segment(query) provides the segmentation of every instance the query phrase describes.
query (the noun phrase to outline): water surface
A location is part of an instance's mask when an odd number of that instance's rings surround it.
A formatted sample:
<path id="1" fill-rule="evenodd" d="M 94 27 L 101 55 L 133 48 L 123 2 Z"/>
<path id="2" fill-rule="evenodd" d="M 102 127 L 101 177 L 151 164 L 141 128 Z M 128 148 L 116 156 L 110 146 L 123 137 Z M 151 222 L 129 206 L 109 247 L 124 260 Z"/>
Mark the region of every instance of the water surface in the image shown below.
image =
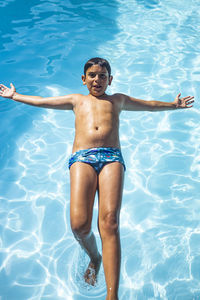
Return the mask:
<path id="1" fill-rule="evenodd" d="M 193 109 L 155 113 L 143 112 L 122 112 L 121 117 L 120 137 L 122 149 L 127 166 L 121 218 L 122 264 L 120 286 L 120 299 L 125 300 L 134 299 L 185 300 L 200 299 L 200 246 L 200 206 L 199 202 L 200 180 L 200 138 L 198 90 L 199 84 L 200 51 L 199 40 L 199 5 L 198 1 L 117 0 L 109 3 L 103 0 L 82 2 L 77 0 L 59 1 L 6 1 L 0 1 L 1 19 L 0 27 L 1 37 L 0 52 L 1 56 L 0 79 L 5 85 L 13 82 L 20 93 L 47 96 L 78 92 L 87 93 L 81 82 L 82 67 L 87 59 L 94 56 L 106 57 L 111 63 L 114 79 L 108 93 L 120 92 L 144 99 L 153 99 L 171 102 L 180 91 L 184 95 L 195 95 L 196 103 Z M 63 299 L 68 300 L 105 299 L 106 290 L 102 268 L 97 287 L 91 288 L 84 284 L 82 277 L 88 262 L 87 258 L 78 246 L 72 235 L 69 224 L 69 174 L 67 168 L 67 160 L 71 151 L 74 133 L 74 118 L 72 113 L 68 112 L 40 109 L 1 99 L 0 106 L 0 150 L 0 215 L 0 299 L 5 300 L 16 300 Z M 96 224 L 98 206 L 95 202 L 93 226 L 100 247 L 100 241 Z"/>

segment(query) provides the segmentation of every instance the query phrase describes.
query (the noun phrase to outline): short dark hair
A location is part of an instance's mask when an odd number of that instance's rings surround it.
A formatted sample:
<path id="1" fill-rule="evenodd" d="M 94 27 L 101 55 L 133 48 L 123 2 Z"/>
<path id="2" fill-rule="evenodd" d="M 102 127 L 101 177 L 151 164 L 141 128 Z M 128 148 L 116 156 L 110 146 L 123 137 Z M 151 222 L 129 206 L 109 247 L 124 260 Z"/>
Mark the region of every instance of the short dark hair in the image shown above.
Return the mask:
<path id="1" fill-rule="evenodd" d="M 102 67 L 105 67 L 107 70 L 110 77 L 111 75 L 111 68 L 109 62 L 105 59 L 97 57 L 93 58 L 92 58 L 87 61 L 84 66 L 84 75 L 86 75 L 86 73 L 87 69 L 93 66 L 94 65 L 98 65 Z"/>

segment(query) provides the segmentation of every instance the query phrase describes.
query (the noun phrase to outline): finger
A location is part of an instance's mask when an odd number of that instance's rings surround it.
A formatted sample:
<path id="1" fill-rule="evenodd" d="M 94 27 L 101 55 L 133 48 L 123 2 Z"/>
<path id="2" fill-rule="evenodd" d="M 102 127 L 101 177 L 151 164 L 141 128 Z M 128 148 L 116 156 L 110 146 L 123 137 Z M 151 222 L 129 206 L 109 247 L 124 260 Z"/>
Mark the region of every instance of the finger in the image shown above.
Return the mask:
<path id="1" fill-rule="evenodd" d="M 190 101 L 186 102 L 186 104 L 187 106 L 193 103 L 195 101 Z"/>
<path id="2" fill-rule="evenodd" d="M 184 104 L 188 105 L 193 103 L 195 101 L 193 100 L 188 100 L 184 102 L 186 103 Z"/>
<path id="3" fill-rule="evenodd" d="M 177 96 L 177 98 L 180 98 L 181 94 L 180 92 Z"/>
<path id="4" fill-rule="evenodd" d="M 185 100 L 185 102 L 191 101 L 194 102 L 193 98 L 194 99 L 193 97 L 190 98 Z"/>
<path id="5" fill-rule="evenodd" d="M 4 86 L 6 85 L 0 84 L 1 90 L 2 88 L 5 89 L 8 87 Z"/>
<path id="6" fill-rule="evenodd" d="M 187 96 L 182 98 L 184 100 L 190 99 L 193 99 L 195 97 Z"/>
<path id="7" fill-rule="evenodd" d="M 10 84 L 12 92 L 16 92 L 16 88 L 15 87 L 12 83 Z"/>

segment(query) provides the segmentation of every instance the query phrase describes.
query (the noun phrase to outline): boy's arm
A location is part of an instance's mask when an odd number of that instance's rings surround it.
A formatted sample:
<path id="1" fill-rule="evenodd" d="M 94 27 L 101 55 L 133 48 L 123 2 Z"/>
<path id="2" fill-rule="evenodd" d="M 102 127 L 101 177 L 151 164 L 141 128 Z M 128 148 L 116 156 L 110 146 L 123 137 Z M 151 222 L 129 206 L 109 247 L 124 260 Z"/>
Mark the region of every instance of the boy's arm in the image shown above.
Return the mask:
<path id="1" fill-rule="evenodd" d="M 124 95 L 123 110 L 132 111 L 160 111 L 177 109 L 184 108 L 189 108 L 193 106 L 194 105 L 190 105 L 194 102 L 194 97 L 189 96 L 181 98 L 180 99 L 181 94 L 178 94 L 173 102 L 168 102 L 156 101 L 154 100 L 150 101 L 138 99 Z"/>
<path id="2" fill-rule="evenodd" d="M 71 110 L 73 109 L 75 96 L 74 94 L 70 95 L 53 97 L 49 97 L 45 98 L 37 96 L 22 95 L 17 93 L 15 88 L 13 84 L 11 82 L 10 86 L 12 86 L 9 88 L 2 84 L 0 84 L 0 96 L 6 98 L 7 98 L 26 104 L 39 107 L 46 108 L 60 109 L 67 110 Z"/>

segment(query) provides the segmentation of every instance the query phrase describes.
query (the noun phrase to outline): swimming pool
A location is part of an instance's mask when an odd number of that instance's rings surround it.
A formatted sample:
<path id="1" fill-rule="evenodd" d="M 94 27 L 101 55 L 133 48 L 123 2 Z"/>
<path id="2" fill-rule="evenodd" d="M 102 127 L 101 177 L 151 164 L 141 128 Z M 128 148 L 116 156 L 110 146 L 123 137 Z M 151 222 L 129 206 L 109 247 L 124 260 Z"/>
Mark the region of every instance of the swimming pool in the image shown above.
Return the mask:
<path id="1" fill-rule="evenodd" d="M 57 95 L 76 92 L 87 93 L 81 83 L 82 66 L 87 59 L 97 55 L 107 58 L 111 63 L 114 80 L 109 92 L 123 92 L 139 98 L 171 101 L 181 91 L 182 95 L 196 95 L 196 103 L 193 109 L 184 111 L 152 113 L 142 112 L 137 113 L 125 112 L 121 113 L 121 144 L 127 168 L 121 218 L 122 264 L 120 287 L 120 300 L 138 299 L 187 300 L 200 299 L 200 221 L 200 206 L 199 202 L 200 180 L 200 136 L 198 92 L 200 75 L 199 12 L 199 4 L 197 0 L 188 1 L 128 0 L 82 2 L 77 0 L 25 1 L 8 0 L 0 1 L 1 17 L 1 45 L 0 80 L 7 84 L 13 82 L 20 93 L 47 95 Z M 4 300 L 51 299 L 80 300 L 105 298 L 105 285 L 102 268 L 97 288 L 88 288 L 81 280 L 84 269 L 87 264 L 87 258 L 81 251 L 71 233 L 69 222 L 69 176 L 66 163 L 71 150 L 74 131 L 74 119 L 72 113 L 67 112 L 39 109 L 0 99 L 0 135 L 1 139 L 0 164 L 1 169 L 0 188 L 0 261 L 0 299 Z M 96 234 L 97 203 L 95 209 L 93 225 Z"/>

